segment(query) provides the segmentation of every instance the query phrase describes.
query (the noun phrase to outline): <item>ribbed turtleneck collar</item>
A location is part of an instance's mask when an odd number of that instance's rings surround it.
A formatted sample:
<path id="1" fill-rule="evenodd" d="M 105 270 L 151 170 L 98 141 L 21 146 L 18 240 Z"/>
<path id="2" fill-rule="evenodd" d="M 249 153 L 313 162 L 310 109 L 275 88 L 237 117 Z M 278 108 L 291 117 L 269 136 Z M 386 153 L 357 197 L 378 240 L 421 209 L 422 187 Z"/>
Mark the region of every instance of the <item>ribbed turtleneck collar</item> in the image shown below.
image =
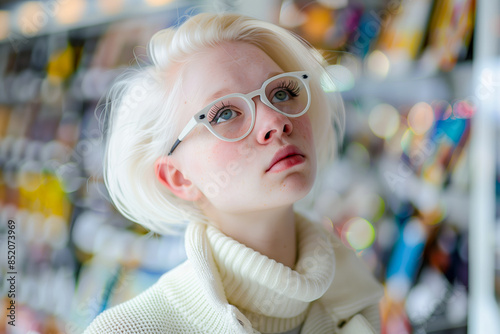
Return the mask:
<path id="1" fill-rule="evenodd" d="M 230 304 L 236 305 L 251 322 L 253 327 L 259 331 L 268 333 L 288 331 L 300 325 L 304 320 L 311 302 L 320 298 L 330 286 L 334 277 L 335 261 L 333 246 L 326 239 L 318 228 L 296 213 L 296 222 L 298 242 L 298 259 L 294 270 L 265 256 L 225 235 L 213 226 L 206 227 L 208 241 L 212 249 L 215 262 L 218 267 L 226 296 Z"/>

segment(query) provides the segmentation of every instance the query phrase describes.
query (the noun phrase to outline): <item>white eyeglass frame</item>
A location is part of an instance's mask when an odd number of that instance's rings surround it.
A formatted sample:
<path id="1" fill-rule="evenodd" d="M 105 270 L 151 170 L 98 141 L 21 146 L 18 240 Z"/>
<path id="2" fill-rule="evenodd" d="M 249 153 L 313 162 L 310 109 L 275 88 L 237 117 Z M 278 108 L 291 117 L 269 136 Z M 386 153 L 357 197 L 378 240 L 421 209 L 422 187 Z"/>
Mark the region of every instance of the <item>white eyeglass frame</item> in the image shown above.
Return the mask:
<path id="1" fill-rule="evenodd" d="M 309 85 L 310 77 L 310 73 L 306 71 L 297 71 L 284 73 L 274 76 L 266 80 L 259 89 L 247 94 L 235 93 L 224 96 L 215 100 L 193 116 L 181 132 L 178 138 L 169 151 L 168 155 L 171 155 L 176 148 L 189 133 L 199 124 L 203 124 L 213 135 L 222 140 L 229 142 L 233 142 L 241 140 L 249 135 L 255 124 L 255 112 L 256 105 L 252 98 L 259 96 L 262 103 L 279 113 L 292 118 L 301 116 L 307 112 L 311 103 L 311 94 Z M 247 102 L 251 112 L 252 120 L 251 124 L 247 132 L 238 138 L 231 139 L 223 137 L 216 132 L 211 125 L 206 116 L 210 109 L 218 102 L 233 97 L 238 97 L 242 98 Z M 303 111 L 297 114 L 287 114 L 281 111 L 272 104 L 268 99 L 265 93 L 265 90 L 268 84 L 273 81 L 283 77 L 291 77 L 299 78 L 306 90 L 308 101 L 306 106 Z"/>

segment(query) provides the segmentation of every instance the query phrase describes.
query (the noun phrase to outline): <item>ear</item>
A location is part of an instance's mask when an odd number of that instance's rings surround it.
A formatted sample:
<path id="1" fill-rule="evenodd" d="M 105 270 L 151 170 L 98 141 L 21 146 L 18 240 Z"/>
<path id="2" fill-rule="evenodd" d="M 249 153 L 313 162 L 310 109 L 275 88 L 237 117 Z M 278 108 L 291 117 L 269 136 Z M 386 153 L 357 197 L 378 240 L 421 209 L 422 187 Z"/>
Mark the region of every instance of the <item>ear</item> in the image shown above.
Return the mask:
<path id="1" fill-rule="evenodd" d="M 189 179 L 185 178 L 182 172 L 177 168 L 176 163 L 171 157 L 162 157 L 157 159 L 154 166 L 157 179 L 179 198 L 189 201 L 196 201 L 200 198 L 202 194 L 199 190 Z"/>

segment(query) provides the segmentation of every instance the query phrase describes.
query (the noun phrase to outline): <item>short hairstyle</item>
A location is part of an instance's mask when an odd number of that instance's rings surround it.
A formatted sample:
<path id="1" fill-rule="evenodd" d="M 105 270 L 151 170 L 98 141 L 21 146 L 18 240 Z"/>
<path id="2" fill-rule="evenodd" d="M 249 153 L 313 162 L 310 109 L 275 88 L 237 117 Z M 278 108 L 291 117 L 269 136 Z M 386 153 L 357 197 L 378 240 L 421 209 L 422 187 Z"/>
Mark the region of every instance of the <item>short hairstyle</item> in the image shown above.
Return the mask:
<path id="1" fill-rule="evenodd" d="M 308 114 L 311 120 L 318 159 L 318 166 L 323 166 L 332 159 L 337 148 L 336 136 L 341 137 L 342 126 L 335 133 L 334 126 L 342 117 L 344 111 L 341 98 L 337 94 L 333 99 L 331 93 L 327 95 L 321 86 L 330 79 L 325 69 L 326 63 L 321 54 L 295 34 L 276 25 L 233 13 L 204 13 L 190 17 L 178 27 L 161 30 L 152 37 L 148 46 L 148 54 L 151 64 L 129 69 L 115 81 L 108 94 L 104 105 L 106 122 L 106 143 L 104 157 L 103 176 L 110 196 L 116 207 L 125 217 L 142 225 L 151 231 L 162 234 L 178 231 L 178 226 L 194 219 L 206 222 L 206 218 L 196 204 L 176 197 L 158 180 L 153 166 L 159 157 L 166 155 L 185 124 L 179 124 L 179 115 L 182 111 L 180 95 L 182 86 L 182 69 L 191 56 L 226 42 L 238 41 L 255 45 L 263 51 L 286 72 L 307 70 L 311 73 L 311 92 L 312 102 Z"/>

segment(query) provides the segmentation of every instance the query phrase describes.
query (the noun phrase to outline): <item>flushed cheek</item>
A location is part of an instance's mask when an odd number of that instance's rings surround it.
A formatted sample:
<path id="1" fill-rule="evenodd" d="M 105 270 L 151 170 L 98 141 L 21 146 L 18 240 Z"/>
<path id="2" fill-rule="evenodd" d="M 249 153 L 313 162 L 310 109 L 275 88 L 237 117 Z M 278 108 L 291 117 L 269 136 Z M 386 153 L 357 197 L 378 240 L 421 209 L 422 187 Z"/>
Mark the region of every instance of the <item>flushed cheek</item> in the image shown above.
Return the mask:
<path id="1" fill-rule="evenodd" d="M 210 161 L 206 161 L 217 170 L 223 170 L 234 169 L 234 165 L 241 160 L 241 155 L 237 149 L 238 143 L 234 143 L 222 141 L 217 142 L 207 151 Z"/>
<path id="2" fill-rule="evenodd" d="M 212 146 L 209 150 L 210 154 L 213 158 L 209 166 L 211 175 L 217 175 L 217 179 L 220 181 L 222 179 L 229 180 L 228 184 L 222 185 L 225 187 L 229 187 L 233 186 L 240 187 L 244 187 L 250 179 L 258 173 L 259 169 L 256 163 L 258 155 L 255 148 L 244 141 L 240 141 L 231 143 L 222 141 Z"/>
<path id="3" fill-rule="evenodd" d="M 218 143 L 209 143 L 205 152 L 198 152 L 200 159 L 199 168 L 203 169 L 203 173 L 200 173 L 197 184 L 198 187 L 208 199 L 210 203 L 216 207 L 227 205 L 229 199 L 230 203 L 237 198 L 241 198 L 240 190 L 245 189 L 248 185 L 249 166 L 241 152 L 238 148 L 242 146 L 242 142 L 232 143 L 221 141 Z"/>

